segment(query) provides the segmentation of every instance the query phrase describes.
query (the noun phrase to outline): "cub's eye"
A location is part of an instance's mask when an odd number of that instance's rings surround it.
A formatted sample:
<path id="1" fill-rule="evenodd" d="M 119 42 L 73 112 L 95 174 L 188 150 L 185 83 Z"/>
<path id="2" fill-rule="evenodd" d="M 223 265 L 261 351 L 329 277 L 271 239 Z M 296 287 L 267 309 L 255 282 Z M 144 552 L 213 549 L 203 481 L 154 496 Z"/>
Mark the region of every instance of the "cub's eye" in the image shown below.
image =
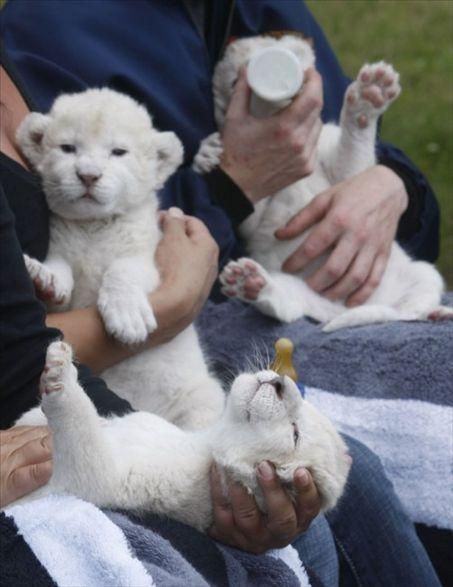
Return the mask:
<path id="1" fill-rule="evenodd" d="M 111 154 L 115 156 L 120 156 L 118 157 L 125 155 L 128 151 L 125 149 L 119 148 L 115 148 L 111 150 Z"/>
<path id="2" fill-rule="evenodd" d="M 293 434 L 294 442 L 295 446 L 296 446 L 299 440 L 299 431 L 297 425 L 294 423 L 292 424 L 293 428 Z"/>
<path id="3" fill-rule="evenodd" d="M 75 153 L 76 151 L 76 146 L 71 144 L 61 144 L 60 147 L 61 151 L 65 153 Z"/>

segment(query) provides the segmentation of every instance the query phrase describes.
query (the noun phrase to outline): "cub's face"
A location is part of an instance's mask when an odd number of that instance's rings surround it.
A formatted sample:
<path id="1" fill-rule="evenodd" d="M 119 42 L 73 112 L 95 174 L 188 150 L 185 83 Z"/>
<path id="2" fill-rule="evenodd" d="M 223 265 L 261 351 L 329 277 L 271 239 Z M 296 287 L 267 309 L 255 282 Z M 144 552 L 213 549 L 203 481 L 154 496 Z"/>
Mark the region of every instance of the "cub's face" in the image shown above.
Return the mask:
<path id="1" fill-rule="evenodd" d="M 300 62 L 303 70 L 313 66 L 315 62 L 315 57 L 309 42 L 296 35 L 285 35 L 278 39 L 268 36 L 259 36 L 237 40 L 228 45 L 224 55 L 217 65 L 213 77 L 213 88 L 216 120 L 219 128 L 223 127 L 225 115 L 234 87 L 235 83 L 238 78 L 241 67 L 245 66 L 255 54 L 263 49 L 274 46 L 283 47 L 293 52 Z"/>
<path id="2" fill-rule="evenodd" d="M 24 153 L 40 174 L 49 206 L 54 213 L 69 219 L 99 219 L 122 214 L 152 198 L 156 199 L 156 192 L 182 161 L 182 145 L 173 133 L 161 133 L 156 131 L 146 110 L 131 98 L 108 89 L 86 91 L 79 94 L 65 95 L 57 99 L 48 115 L 32 113 L 24 121 L 18 131 L 18 141 Z"/>
<path id="3" fill-rule="evenodd" d="M 223 468 L 227 475 L 244 483 L 256 492 L 256 467 L 263 460 L 271 461 L 275 465 L 277 473 L 283 481 L 291 483 L 296 469 L 301 466 L 310 470 L 321 496 L 323 509 L 333 507 L 343 491 L 351 463 L 345 444 L 328 419 L 302 398 L 299 389 L 289 377 L 282 378 L 272 371 L 263 371 L 256 374 L 242 374 L 234 382 L 228 398 L 226 410 L 214 443 L 214 458 Z"/>

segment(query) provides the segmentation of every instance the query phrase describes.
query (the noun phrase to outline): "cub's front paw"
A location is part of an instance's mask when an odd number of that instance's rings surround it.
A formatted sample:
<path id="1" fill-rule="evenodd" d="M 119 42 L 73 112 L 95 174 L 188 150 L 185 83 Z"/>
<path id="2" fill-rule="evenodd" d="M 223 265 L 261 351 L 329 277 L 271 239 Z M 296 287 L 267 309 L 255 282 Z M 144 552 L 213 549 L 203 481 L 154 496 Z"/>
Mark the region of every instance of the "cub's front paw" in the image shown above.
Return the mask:
<path id="1" fill-rule="evenodd" d="M 198 173 L 203 174 L 208 173 L 220 164 L 220 160 L 223 152 L 223 144 L 219 133 L 217 132 L 205 138 L 200 144 L 199 150 L 195 156 L 192 168 Z"/>
<path id="2" fill-rule="evenodd" d="M 42 300 L 48 303 L 63 307 L 69 303 L 72 291 L 62 284 L 55 273 L 45 265 L 39 261 L 24 254 L 24 259 L 27 270 L 32 280 L 38 295 Z"/>
<path id="3" fill-rule="evenodd" d="M 47 351 L 45 367 L 40 380 L 40 392 L 43 398 L 44 404 L 46 396 L 52 395 L 57 392 L 61 392 L 70 389 L 74 383 L 77 384 L 77 371 L 72 362 L 73 356 L 71 347 L 66 343 L 62 341 L 58 341 L 50 344 Z"/>
<path id="4" fill-rule="evenodd" d="M 97 305 L 104 322 L 107 332 L 121 342 L 131 345 L 140 343 L 145 341 L 148 335 L 156 329 L 157 323 L 154 314 L 147 297 L 143 292 L 131 290 L 128 294 L 124 292 L 120 294 L 116 293 L 112 293 L 104 288 L 100 291 Z"/>
<path id="5" fill-rule="evenodd" d="M 401 91 L 399 80 L 399 74 L 395 71 L 391 65 L 382 61 L 374 64 L 365 64 L 361 69 L 356 80 L 349 87 L 346 92 L 345 101 L 346 113 L 354 119 L 356 125 L 360 128 L 366 128 L 369 124 L 371 119 L 377 119 L 399 95 Z"/>
<path id="6" fill-rule="evenodd" d="M 225 267 L 218 278 L 223 286 L 221 290 L 223 294 L 229 297 L 237 297 L 246 301 L 256 301 L 261 291 L 265 287 L 269 280 L 268 274 L 263 267 L 251 259 L 247 258 L 242 258 L 237 261 L 230 261 Z"/>

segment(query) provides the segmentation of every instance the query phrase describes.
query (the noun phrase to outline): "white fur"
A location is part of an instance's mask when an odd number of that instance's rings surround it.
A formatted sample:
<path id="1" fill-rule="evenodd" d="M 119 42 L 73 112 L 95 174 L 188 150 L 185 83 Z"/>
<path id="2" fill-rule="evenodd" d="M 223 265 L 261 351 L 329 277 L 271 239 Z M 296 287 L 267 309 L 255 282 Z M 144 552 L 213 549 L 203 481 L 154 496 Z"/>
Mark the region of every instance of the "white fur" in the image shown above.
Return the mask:
<path id="1" fill-rule="evenodd" d="M 281 270 L 282 264 L 300 245 L 307 237 L 310 230 L 291 241 L 279 241 L 274 236 L 275 231 L 283 226 L 318 194 L 333 185 L 355 175 L 376 164 L 375 146 L 377 119 L 400 93 L 399 78 L 390 65 L 381 62 L 376 64 L 363 66 L 356 80 L 347 89 L 339 126 L 332 124 L 324 124 L 318 143 L 316 164 L 312 174 L 256 204 L 255 211 L 239 228 L 246 242 L 247 252 L 254 259 L 241 259 L 226 266 L 220 277 L 224 293 L 255 305 L 261 312 L 287 322 L 295 320 L 305 315 L 324 323 L 324 331 L 330 331 L 344 327 L 391 320 L 447 319 L 453 317 L 453 309 L 439 306 L 444 286 L 441 276 L 433 266 L 425 262 L 414 261 L 394 242 L 386 270 L 379 286 L 364 305 L 348 310 L 341 301 L 333 303 L 310 289 L 304 280 L 326 260 L 326 255 L 297 275 L 284 274 Z M 281 44 L 293 51 L 306 69 L 314 64 L 314 54 L 309 44 L 301 38 L 287 35 L 278 40 L 268 37 L 258 37 L 235 41 L 230 45 L 214 73 L 213 84 L 217 121 L 221 131 L 225 114 L 240 67 L 247 63 L 255 51 L 274 44 Z M 217 133 L 204 140 L 195 159 L 194 168 L 200 172 L 207 172 L 218 164 L 221 154 L 221 139 Z M 374 85 L 385 98 L 383 107 L 376 108 L 362 96 L 362 90 Z M 245 293 L 245 285 L 258 277 L 263 285 L 255 300 Z M 393 82 L 387 87 L 376 73 L 380 68 Z"/>
<path id="2" fill-rule="evenodd" d="M 37 286 L 50 292 L 50 306 L 55 310 L 74 309 L 97 305 L 108 333 L 127 345 L 143 342 L 158 326 L 147 296 L 160 282 L 153 255 L 160 237 L 157 219 L 157 191 L 182 161 L 182 145 L 173 133 L 156 131 L 145 108 L 130 98 L 108 89 L 93 89 L 79 94 L 63 95 L 57 99 L 48 115 L 31 113 L 18 129 L 18 140 L 26 156 L 41 175 L 51 214 L 49 253 L 44 263 L 25 257 L 27 267 Z M 220 385 L 208 372 L 194 327 L 190 326 L 171 341 L 155 349 L 146 350 L 106 370 L 102 375 L 111 388 L 137 408 L 157 413 L 183 427 L 195 428 L 209 424 L 222 413 L 225 397 Z"/>
<path id="3" fill-rule="evenodd" d="M 184 431 L 154 414 L 139 412 L 122 417 L 101 418 L 77 381 L 77 371 L 73 365 L 71 348 L 64 341 L 50 344 L 47 354 L 46 367 L 41 379 L 42 408 L 46 415 L 53 436 L 53 474 L 49 484 L 25 499 L 33 499 L 52 492 L 73 494 L 99 506 L 144 510 L 167 515 L 205 531 L 212 522 L 212 505 L 210 496 L 209 473 L 213 460 L 218 463 L 224 483 L 228 479 L 242 482 L 257 498 L 259 504 L 264 510 L 264 504 L 256 478 L 256 467 L 263 459 L 273 462 L 281 479 L 291 484 L 295 469 L 301 465 L 310 470 L 321 496 L 323 509 L 333 507 L 343 491 L 351 461 L 344 443 L 329 421 L 304 399 L 293 382 L 270 371 L 240 375 L 233 383 L 222 418 L 207 429 L 194 432 Z M 17 424 L 27 423 L 27 413 Z"/>

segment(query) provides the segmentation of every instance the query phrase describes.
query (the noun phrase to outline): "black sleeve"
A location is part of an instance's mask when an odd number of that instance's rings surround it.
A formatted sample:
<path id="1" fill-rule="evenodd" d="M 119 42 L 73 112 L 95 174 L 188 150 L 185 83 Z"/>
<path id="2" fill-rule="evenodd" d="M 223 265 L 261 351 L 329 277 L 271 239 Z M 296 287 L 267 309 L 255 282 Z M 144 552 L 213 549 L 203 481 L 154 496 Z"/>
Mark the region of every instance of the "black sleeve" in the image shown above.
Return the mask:
<path id="1" fill-rule="evenodd" d="M 0 185 L 0 407 L 0 428 L 5 428 L 13 424 L 20 415 L 38 403 L 39 379 L 44 366 L 47 346 L 53 341 L 62 337 L 58 330 L 47 327 L 45 321 L 46 312 L 44 306 L 36 297 L 33 286 L 25 266 L 21 249 L 14 227 L 14 218 L 4 193 Z M 104 413 L 108 412 L 123 413 L 130 408 L 129 404 L 109 391 L 102 380 L 92 377 L 86 368 L 80 368 L 82 383 L 98 409 Z"/>
<path id="2" fill-rule="evenodd" d="M 216 203 L 223 208 L 230 218 L 235 229 L 254 211 L 254 207 L 239 187 L 220 167 L 217 167 L 210 172 L 202 176 L 207 182 L 209 190 L 214 196 Z"/>

